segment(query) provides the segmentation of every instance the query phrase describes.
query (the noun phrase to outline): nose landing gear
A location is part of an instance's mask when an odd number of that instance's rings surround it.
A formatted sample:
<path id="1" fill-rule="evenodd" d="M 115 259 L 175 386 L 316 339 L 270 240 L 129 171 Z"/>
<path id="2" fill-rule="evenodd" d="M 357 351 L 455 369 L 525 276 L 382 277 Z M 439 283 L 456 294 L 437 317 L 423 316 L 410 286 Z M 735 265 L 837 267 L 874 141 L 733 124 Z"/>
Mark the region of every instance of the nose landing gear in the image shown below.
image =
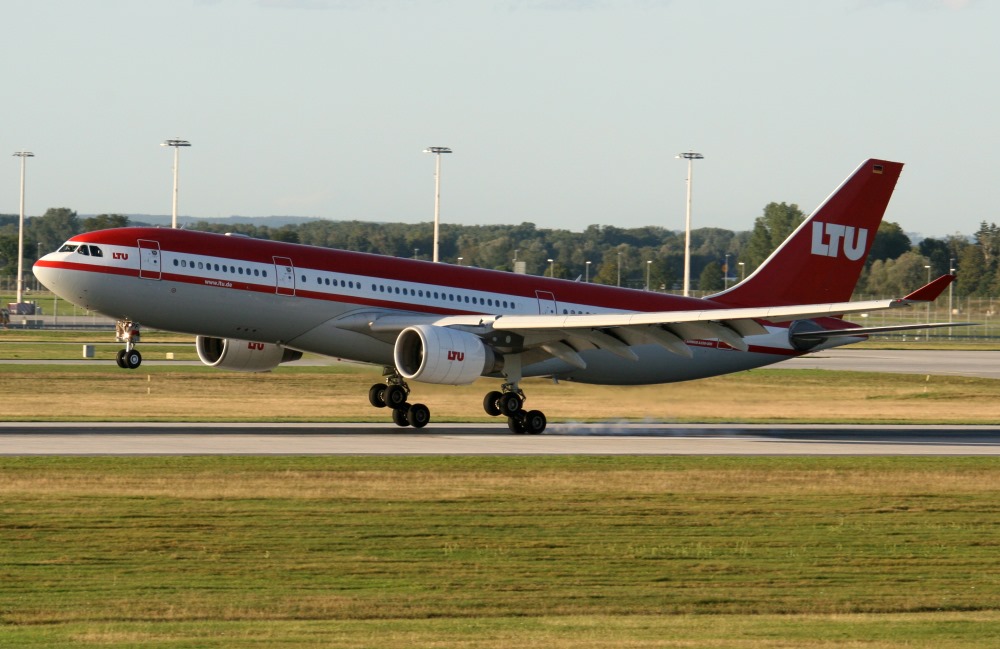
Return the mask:
<path id="1" fill-rule="evenodd" d="M 120 368 L 127 369 L 135 369 L 139 367 L 142 361 L 142 355 L 135 347 L 141 337 L 139 324 L 128 320 L 118 320 L 116 323 L 116 341 L 125 343 L 125 349 L 119 350 L 116 357 L 117 364 Z"/>

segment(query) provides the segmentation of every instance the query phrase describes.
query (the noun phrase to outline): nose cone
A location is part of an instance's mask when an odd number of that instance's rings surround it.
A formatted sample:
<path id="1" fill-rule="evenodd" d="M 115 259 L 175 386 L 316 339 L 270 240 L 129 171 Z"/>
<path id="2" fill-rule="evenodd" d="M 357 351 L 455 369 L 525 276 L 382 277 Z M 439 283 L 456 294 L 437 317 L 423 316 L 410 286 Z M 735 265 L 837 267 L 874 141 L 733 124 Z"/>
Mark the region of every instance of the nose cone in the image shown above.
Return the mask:
<path id="1" fill-rule="evenodd" d="M 41 284 L 51 291 L 58 295 L 56 275 L 58 271 L 54 268 L 46 264 L 46 256 L 35 262 L 32 268 L 32 272 Z"/>

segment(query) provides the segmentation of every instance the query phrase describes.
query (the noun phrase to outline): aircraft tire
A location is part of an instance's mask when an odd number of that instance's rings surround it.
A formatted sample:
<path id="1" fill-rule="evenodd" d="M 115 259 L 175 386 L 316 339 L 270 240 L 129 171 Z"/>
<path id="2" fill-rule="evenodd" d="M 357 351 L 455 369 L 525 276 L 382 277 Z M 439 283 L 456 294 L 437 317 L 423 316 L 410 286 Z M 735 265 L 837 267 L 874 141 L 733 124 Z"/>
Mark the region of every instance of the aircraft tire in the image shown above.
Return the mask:
<path id="1" fill-rule="evenodd" d="M 125 360 L 126 352 L 124 349 L 120 349 L 117 353 L 116 358 L 117 366 L 123 369 L 127 369 L 126 361 Z"/>
<path id="2" fill-rule="evenodd" d="M 500 407 L 498 403 L 503 394 L 498 391 L 491 391 L 485 395 L 483 405 L 485 412 L 489 415 L 495 417 L 502 414 Z"/>
<path id="3" fill-rule="evenodd" d="M 385 396 L 387 386 L 383 384 L 373 384 L 370 389 L 368 396 L 370 404 L 374 407 L 378 408 L 382 408 L 386 407 Z"/>
<path id="4" fill-rule="evenodd" d="M 527 432 L 524 425 L 522 417 L 515 414 L 515 415 L 508 417 L 508 428 L 515 434 L 524 434 Z"/>
<path id="5" fill-rule="evenodd" d="M 540 434 L 545 430 L 547 424 L 547 420 L 544 414 L 540 411 L 536 410 L 525 412 L 521 419 L 522 425 L 526 433 L 535 435 Z"/>
<path id="6" fill-rule="evenodd" d="M 509 417 L 515 417 L 520 410 L 523 404 L 521 397 L 515 392 L 502 393 L 501 397 L 497 401 L 497 405 L 501 413 Z"/>
<path id="7" fill-rule="evenodd" d="M 141 353 L 137 350 L 133 350 L 126 353 L 124 359 L 127 369 L 137 369 L 141 365 L 142 359 Z"/>
<path id="8" fill-rule="evenodd" d="M 405 414 L 407 422 L 414 428 L 423 428 L 430 420 L 430 413 L 428 408 L 423 404 L 412 404 Z"/>
<path id="9" fill-rule="evenodd" d="M 408 395 L 405 389 L 398 385 L 392 385 L 387 387 L 383 399 L 386 407 L 397 409 L 405 403 Z"/>
<path id="10" fill-rule="evenodd" d="M 392 420 L 396 425 L 401 427 L 405 427 L 409 426 L 409 423 L 407 415 L 407 410 L 401 409 L 392 409 Z"/>

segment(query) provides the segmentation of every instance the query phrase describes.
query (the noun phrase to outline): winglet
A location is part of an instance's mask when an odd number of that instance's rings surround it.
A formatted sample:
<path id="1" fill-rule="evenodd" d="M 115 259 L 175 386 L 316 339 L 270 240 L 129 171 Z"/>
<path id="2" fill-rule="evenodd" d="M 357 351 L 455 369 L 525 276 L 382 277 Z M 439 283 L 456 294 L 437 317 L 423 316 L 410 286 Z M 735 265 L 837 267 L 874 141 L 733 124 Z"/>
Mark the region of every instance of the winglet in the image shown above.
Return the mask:
<path id="1" fill-rule="evenodd" d="M 956 279 L 956 276 L 948 274 L 941 276 L 924 286 L 904 297 L 902 301 L 927 302 L 931 302 L 941 295 L 946 288 Z"/>

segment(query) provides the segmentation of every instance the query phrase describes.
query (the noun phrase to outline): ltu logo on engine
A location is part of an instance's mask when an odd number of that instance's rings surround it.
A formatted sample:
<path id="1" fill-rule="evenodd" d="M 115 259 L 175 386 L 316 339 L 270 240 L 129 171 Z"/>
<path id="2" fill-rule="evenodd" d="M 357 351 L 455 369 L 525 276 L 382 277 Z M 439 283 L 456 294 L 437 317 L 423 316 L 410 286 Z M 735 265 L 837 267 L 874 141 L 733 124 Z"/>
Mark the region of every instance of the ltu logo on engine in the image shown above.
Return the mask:
<path id="1" fill-rule="evenodd" d="M 868 234 L 867 229 L 830 223 L 823 223 L 817 221 L 813 223 L 811 254 L 832 257 L 838 257 L 842 247 L 844 256 L 851 261 L 857 261 L 864 255 Z"/>
<path id="2" fill-rule="evenodd" d="M 464 356 L 465 356 L 464 352 L 455 351 L 449 349 L 447 357 L 449 361 L 457 361 L 461 362 L 464 361 Z"/>

